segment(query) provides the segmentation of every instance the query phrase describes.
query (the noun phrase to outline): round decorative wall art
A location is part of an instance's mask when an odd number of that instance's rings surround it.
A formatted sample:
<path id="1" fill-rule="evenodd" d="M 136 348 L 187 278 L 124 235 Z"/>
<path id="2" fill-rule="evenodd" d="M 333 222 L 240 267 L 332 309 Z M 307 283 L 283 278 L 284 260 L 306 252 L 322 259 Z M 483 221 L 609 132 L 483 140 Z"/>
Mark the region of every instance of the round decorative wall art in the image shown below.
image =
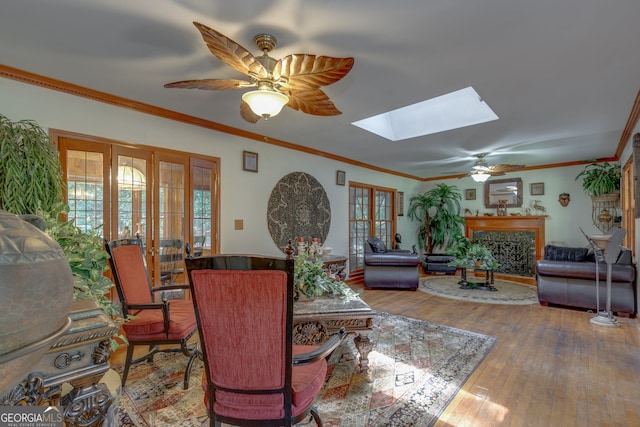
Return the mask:
<path id="1" fill-rule="evenodd" d="M 293 172 L 283 177 L 275 186 L 270 196 L 268 204 L 267 217 L 269 231 L 273 240 L 280 249 L 284 250 L 290 238 L 294 243 L 297 237 L 303 237 L 306 241 L 317 236 L 324 243 L 329 231 L 331 218 L 330 202 L 322 185 L 311 175 L 301 172 Z"/>

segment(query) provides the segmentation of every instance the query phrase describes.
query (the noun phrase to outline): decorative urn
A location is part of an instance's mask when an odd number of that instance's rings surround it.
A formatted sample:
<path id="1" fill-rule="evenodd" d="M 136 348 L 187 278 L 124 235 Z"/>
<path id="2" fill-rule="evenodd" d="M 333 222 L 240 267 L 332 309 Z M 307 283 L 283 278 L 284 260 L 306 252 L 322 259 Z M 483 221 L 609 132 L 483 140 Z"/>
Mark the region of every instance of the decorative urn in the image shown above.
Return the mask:
<path id="1" fill-rule="evenodd" d="M 68 314 L 73 298 L 73 278 L 70 266 L 63 251 L 56 241 L 45 233 L 16 215 L 0 210 L 0 396 L 24 379 L 40 359 L 49 349 L 55 339 L 66 331 L 71 323 Z"/>

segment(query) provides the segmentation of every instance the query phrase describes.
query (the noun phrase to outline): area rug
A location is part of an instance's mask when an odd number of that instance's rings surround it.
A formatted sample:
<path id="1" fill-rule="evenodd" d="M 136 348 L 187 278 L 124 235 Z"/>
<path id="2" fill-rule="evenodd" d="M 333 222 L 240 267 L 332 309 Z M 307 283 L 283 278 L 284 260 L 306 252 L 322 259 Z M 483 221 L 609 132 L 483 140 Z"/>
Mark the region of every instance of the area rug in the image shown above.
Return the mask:
<path id="1" fill-rule="evenodd" d="M 369 375 L 362 374 L 357 367 L 357 352 L 350 336 L 330 357 L 328 374 L 324 386 L 315 403 L 326 427 L 431 426 L 467 379 L 490 352 L 496 341 L 493 337 L 378 311 L 371 336 L 373 350 L 369 356 Z M 183 390 L 182 377 L 187 358 L 178 354 L 157 354 L 153 364 L 141 363 L 132 367 L 120 400 L 118 415 L 121 426 L 208 426 L 200 380 L 204 365 L 199 361 L 195 362 L 188 390 Z"/>
<path id="2" fill-rule="evenodd" d="M 536 288 L 533 286 L 505 280 L 495 279 L 493 286 L 499 290 L 495 291 L 489 291 L 477 289 L 461 289 L 459 284 L 460 276 L 428 276 L 420 279 L 419 289 L 427 293 L 441 297 L 464 301 L 495 304 L 519 305 L 538 304 Z"/>

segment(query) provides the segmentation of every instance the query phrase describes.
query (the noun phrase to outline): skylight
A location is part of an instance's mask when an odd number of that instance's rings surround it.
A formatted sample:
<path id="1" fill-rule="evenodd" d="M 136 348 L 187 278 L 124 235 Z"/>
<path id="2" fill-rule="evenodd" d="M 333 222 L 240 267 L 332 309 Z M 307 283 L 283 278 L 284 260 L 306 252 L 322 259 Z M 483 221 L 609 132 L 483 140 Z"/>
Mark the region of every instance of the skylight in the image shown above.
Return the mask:
<path id="1" fill-rule="evenodd" d="M 454 92 L 364 119 L 351 123 L 356 126 L 392 141 L 398 141 L 464 127 L 496 120 L 498 117 L 471 86 Z"/>

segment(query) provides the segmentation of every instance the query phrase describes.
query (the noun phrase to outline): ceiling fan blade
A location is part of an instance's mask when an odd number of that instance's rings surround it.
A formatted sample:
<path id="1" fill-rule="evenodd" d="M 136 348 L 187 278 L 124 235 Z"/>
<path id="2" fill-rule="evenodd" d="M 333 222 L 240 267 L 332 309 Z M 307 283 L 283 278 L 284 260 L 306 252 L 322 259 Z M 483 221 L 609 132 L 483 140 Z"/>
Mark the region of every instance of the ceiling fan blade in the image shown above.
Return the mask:
<path id="1" fill-rule="evenodd" d="M 240 113 L 242 118 L 246 121 L 250 123 L 256 123 L 261 117 L 253 112 L 248 103 L 244 101 L 242 101 L 240 107 Z"/>
<path id="2" fill-rule="evenodd" d="M 204 90 L 219 90 L 242 89 L 256 85 L 247 81 L 231 79 L 205 79 L 203 80 L 191 80 L 169 83 L 164 85 L 165 88 L 201 89 Z"/>
<path id="3" fill-rule="evenodd" d="M 508 172 L 517 171 L 522 169 L 526 166 L 524 165 L 523 165 L 501 164 L 497 164 L 497 165 L 490 166 L 490 172 Z"/>
<path id="4" fill-rule="evenodd" d="M 246 49 L 234 41 L 220 33 L 198 22 L 194 22 L 194 24 L 200 32 L 211 53 L 219 59 L 238 71 L 246 75 L 255 75 L 261 78 L 268 78 L 269 74 L 262 64 Z"/>
<path id="5" fill-rule="evenodd" d="M 505 175 L 505 172 L 495 171 L 488 171 L 487 173 L 492 176 L 500 176 Z"/>
<path id="6" fill-rule="evenodd" d="M 350 71 L 354 63 L 354 58 L 337 58 L 304 54 L 294 54 L 286 56 L 277 62 L 274 68 L 273 73 L 275 80 L 284 77 L 289 80 L 285 87 L 295 90 L 314 89 L 323 86 L 329 85 L 341 79 Z"/>
<path id="7" fill-rule="evenodd" d="M 321 89 L 312 89 L 308 90 L 292 90 L 289 94 L 289 101 L 287 106 L 295 110 L 299 110 L 305 113 L 320 116 L 333 116 L 343 114 L 335 106 L 326 94 Z"/>

